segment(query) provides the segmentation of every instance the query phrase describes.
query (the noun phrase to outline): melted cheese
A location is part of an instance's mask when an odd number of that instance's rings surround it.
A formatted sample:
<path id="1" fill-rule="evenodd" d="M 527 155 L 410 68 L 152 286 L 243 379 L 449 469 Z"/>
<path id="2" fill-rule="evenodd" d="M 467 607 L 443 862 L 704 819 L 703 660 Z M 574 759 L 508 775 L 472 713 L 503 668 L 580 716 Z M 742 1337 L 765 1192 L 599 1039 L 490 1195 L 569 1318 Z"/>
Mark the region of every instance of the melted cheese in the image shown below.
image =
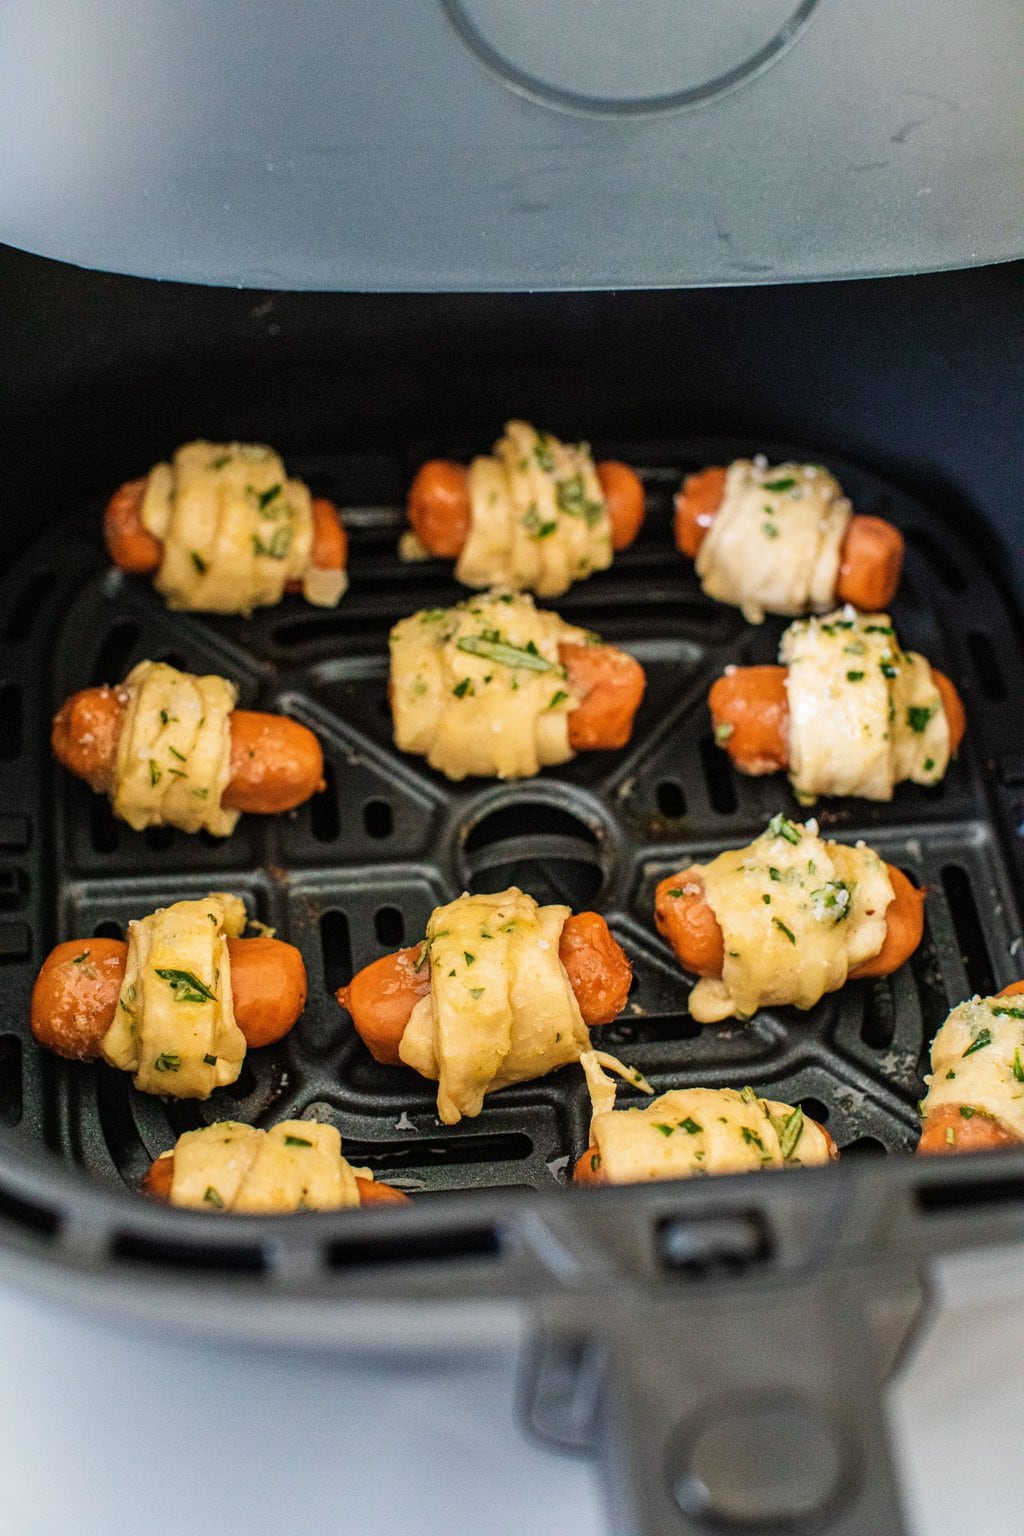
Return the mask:
<path id="1" fill-rule="evenodd" d="M 740 607 L 748 622 L 761 623 L 766 613 L 797 615 L 827 609 L 834 603 L 842 545 L 852 510 L 837 481 L 820 466 L 789 463 L 770 468 L 763 460 L 737 460 L 729 467 L 722 504 L 702 542 L 695 566 L 704 591 L 712 598 Z"/>
<path id="2" fill-rule="evenodd" d="M 506 586 L 516 590 L 527 589 L 546 597 L 561 595 L 575 581 L 609 567 L 612 561 L 611 525 L 593 460 L 585 445 L 569 446 L 521 421 L 509 421 L 493 457 L 474 459 L 469 472 L 471 525 L 455 568 L 456 578 L 470 587 Z"/>
<path id="3" fill-rule="evenodd" d="M 239 937 L 246 923 L 245 907 L 237 896 L 213 894 L 201 900 L 182 901 L 129 925 L 127 965 L 114 1018 L 100 1045 L 103 1057 L 111 1066 L 134 1073 L 134 1084 L 140 1091 L 180 1098 L 206 1099 L 215 1090 L 237 1080 L 246 1051 L 245 1039 L 235 1022 L 227 936 Z"/>
<path id="4" fill-rule="evenodd" d="M 949 725 L 929 664 L 922 655 L 901 651 L 889 615 L 882 613 L 859 614 L 850 606 L 824 617 L 791 624 L 782 638 L 779 657 L 787 666 L 786 685 L 789 708 L 790 779 L 798 799 L 808 805 L 820 794 L 849 795 L 880 801 L 891 800 L 896 782 L 906 779 L 925 784 L 936 784 L 944 775 L 950 755 Z"/>
<path id="5" fill-rule="evenodd" d="M 430 765 L 457 781 L 469 775 L 517 779 L 570 759 L 568 715 L 580 703 L 569 687 L 559 656 L 559 643 L 586 643 L 588 635 L 551 613 L 537 611 L 529 595 L 491 592 L 447 610 L 425 610 L 397 623 L 390 635 L 390 691 L 396 744 L 401 750 L 425 755 Z"/>
<path id="6" fill-rule="evenodd" d="M 570 909 L 563 906 L 541 906 L 515 887 L 493 895 L 465 896 L 433 911 L 426 930 L 432 989 L 413 1009 L 399 1048 L 402 1061 L 438 1084 L 438 1116 L 447 1124 L 479 1114 L 485 1094 L 514 1083 L 532 1080 L 576 1060 L 589 1045 L 589 1034 L 559 955 L 560 935 Z"/>
<path id="7" fill-rule="evenodd" d="M 1003 997 L 975 998 L 954 1008 L 936 1035 L 931 1048 L 932 1075 L 924 1080 L 930 1085 L 920 1108 L 924 1118 L 943 1105 L 967 1106 L 1002 1123 L 1017 1138 L 1024 1142 L 1024 997 L 1014 995 Z"/>
<path id="8" fill-rule="evenodd" d="M 814 821 L 802 826 L 777 816 L 762 835 L 746 848 L 727 851 L 707 865 L 693 867 L 721 929 L 725 950 L 722 980 L 700 979 L 690 997 L 690 1014 L 705 1023 L 733 1016 L 750 1017 L 762 1006 L 793 1005 L 805 1010 L 845 982 L 848 971 L 881 951 L 886 931 L 886 912 L 894 894 L 885 863 L 860 842 L 853 848 L 820 838 Z"/>
<path id="9" fill-rule="evenodd" d="M 279 455 L 263 445 L 196 442 L 178 448 L 172 463 L 155 465 L 147 480 L 141 511 L 142 525 L 163 542 L 163 557 L 154 583 L 172 608 L 242 614 L 279 602 L 289 581 L 301 580 L 308 601 L 323 606 L 334 606 L 348 585 L 344 572 L 320 570 L 312 565 L 313 523 L 310 493 L 304 482 L 288 478 Z"/>
<path id="10" fill-rule="evenodd" d="M 170 1200 L 175 1205 L 206 1210 L 272 1214 L 311 1210 L 332 1210 L 361 1204 L 354 1172 L 341 1153 L 341 1138 L 335 1127 L 302 1120 L 281 1122 L 266 1131 L 236 1122 L 220 1122 L 182 1135 L 176 1142 Z"/>
<path id="11" fill-rule="evenodd" d="M 697 1088 L 670 1090 L 643 1108 L 614 1109 L 614 1087 L 611 1107 L 599 1107 L 591 1091 L 595 1110 L 591 1124 L 591 1145 L 596 1147 L 602 1176 L 607 1182 L 621 1183 L 762 1170 L 775 1167 L 823 1165 L 830 1160 L 830 1142 L 824 1131 L 798 1108 L 760 1098 L 751 1090 Z M 589 1085 L 602 1074 L 590 1052 L 581 1059 Z M 606 1093 L 601 1093 L 599 1103 L 607 1104 Z"/>
<path id="12" fill-rule="evenodd" d="M 231 834 L 240 812 L 223 809 L 220 801 L 230 778 L 230 716 L 238 696 L 234 685 L 216 675 L 201 676 L 180 672 L 167 664 L 142 661 L 132 671 L 121 687 L 128 703 L 118 744 L 111 798 L 113 811 L 137 831 L 152 825 L 169 824 L 187 832 L 205 830 L 218 837 Z"/>

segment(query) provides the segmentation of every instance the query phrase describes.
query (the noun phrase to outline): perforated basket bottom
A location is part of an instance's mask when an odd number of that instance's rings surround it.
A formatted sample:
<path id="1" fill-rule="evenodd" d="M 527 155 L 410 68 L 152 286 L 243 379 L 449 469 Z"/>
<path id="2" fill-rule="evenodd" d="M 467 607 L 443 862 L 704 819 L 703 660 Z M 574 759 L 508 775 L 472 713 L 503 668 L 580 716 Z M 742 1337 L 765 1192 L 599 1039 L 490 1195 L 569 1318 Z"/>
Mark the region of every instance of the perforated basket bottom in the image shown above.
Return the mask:
<path id="1" fill-rule="evenodd" d="M 436 1119 L 432 1086 L 408 1071 L 374 1064 L 332 996 L 357 968 L 421 936 L 429 910 L 467 886 L 487 891 L 515 881 L 537 897 L 601 910 L 634 962 L 635 980 L 626 1013 L 598 1041 L 641 1068 L 659 1090 L 684 1084 L 752 1085 L 825 1121 L 844 1152 L 884 1152 L 913 1146 L 928 1042 L 950 1006 L 975 990 L 987 992 L 1018 976 L 1021 792 L 1024 764 L 1014 756 L 1012 722 L 1021 718 L 1019 639 L 992 579 L 925 505 L 817 448 L 800 456 L 829 461 L 860 511 L 888 516 L 908 534 L 906 577 L 894 611 L 903 643 L 928 655 L 963 691 L 970 723 L 966 748 L 938 790 L 901 786 L 891 806 L 824 801 L 818 809 L 825 831 L 868 841 L 928 889 L 926 940 L 912 962 L 891 979 L 850 985 L 809 1012 L 768 1010 L 749 1023 L 700 1028 L 686 1012 L 690 983 L 652 927 L 652 888 L 664 874 L 755 836 L 775 810 L 801 815 L 783 778 L 744 780 L 712 744 L 705 701 L 709 684 L 726 664 L 773 661 L 781 622 L 750 629 L 733 611 L 707 602 L 671 541 L 671 497 L 684 472 L 762 445 L 720 442 L 656 448 L 615 444 L 618 454 L 643 465 L 650 512 L 642 538 L 606 573 L 574 588 L 557 607 L 632 652 L 645 666 L 650 684 L 629 749 L 581 756 L 564 768 L 512 786 L 475 781 L 457 787 L 392 747 L 385 691 L 387 630 L 399 616 L 465 596 L 443 563 L 400 566 L 393 553 L 402 511 L 378 503 L 409 477 L 411 464 L 315 461 L 291 467 L 350 511 L 352 589 L 336 612 L 315 611 L 294 598 L 245 622 L 169 615 L 146 583 L 109 572 L 98 535 L 100 508 L 88 505 L 35 545 L 4 586 L 0 607 L 7 671 L 0 685 L 0 983 L 0 1123 L 21 1128 L 104 1180 L 136 1187 L 149 1162 L 184 1130 L 227 1115 L 264 1125 L 288 1115 L 330 1119 L 340 1127 L 349 1157 L 412 1192 L 498 1185 L 546 1187 L 563 1179 L 587 1140 L 588 1107 L 580 1072 L 572 1069 L 489 1098 L 479 1119 L 444 1128 Z M 107 1067 L 68 1065 L 36 1048 L 26 1022 L 32 979 L 50 945 L 64 937 L 121 934 L 128 918 L 209 888 L 238 890 L 253 914 L 302 949 L 311 985 L 304 1019 L 282 1046 L 250 1053 L 239 1082 L 204 1105 L 147 1098 Z M 286 711 L 318 731 L 328 759 L 327 788 L 292 817 L 246 819 L 225 843 L 159 829 L 140 836 L 112 820 L 106 803 L 49 761 L 50 714 L 72 690 L 121 677 L 144 655 L 238 680 L 244 706 Z"/>

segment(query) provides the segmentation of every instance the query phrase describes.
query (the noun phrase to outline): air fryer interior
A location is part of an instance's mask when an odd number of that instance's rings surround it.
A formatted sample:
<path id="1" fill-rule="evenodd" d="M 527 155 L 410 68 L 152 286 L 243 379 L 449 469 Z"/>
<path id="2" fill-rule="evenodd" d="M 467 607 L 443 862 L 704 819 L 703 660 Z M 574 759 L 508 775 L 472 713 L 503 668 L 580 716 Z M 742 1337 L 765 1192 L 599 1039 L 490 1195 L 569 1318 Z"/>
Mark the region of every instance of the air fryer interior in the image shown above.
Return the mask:
<path id="1" fill-rule="evenodd" d="M 848 1416 L 878 1477 L 863 1483 L 863 1527 L 890 1490 L 873 1395 L 921 1303 L 919 1271 L 929 1254 L 1014 1235 L 1024 1182 L 1019 1155 L 915 1162 L 912 1149 L 929 1040 L 951 1004 L 1020 975 L 1021 825 L 1024 821 L 1017 436 L 1023 362 L 1015 340 L 1024 266 L 858 285 L 638 295 L 399 298 L 210 291 L 95 275 L 0 250 L 6 338 L 0 369 L 8 516 L 0 527 L 6 573 L 0 588 L 0 1272 L 165 1320 L 170 1295 L 176 1326 L 364 1344 L 422 1329 L 400 1305 L 430 1306 L 430 1338 L 479 1327 L 479 1308 L 528 1302 L 543 1337 L 527 1397 L 530 1422 L 562 1444 L 609 1446 L 611 1479 L 631 1497 L 649 1484 L 651 1445 L 622 1426 L 674 1422 L 684 1352 L 691 1382 L 702 1337 L 716 1338 L 715 1381 L 799 1378 Z M 966 745 L 941 788 L 900 787 L 891 806 L 822 802 L 825 832 L 864 838 L 929 889 L 925 943 L 891 980 L 851 985 L 807 1014 L 769 1010 L 748 1025 L 698 1028 L 685 1009 L 689 984 L 652 928 L 651 891 L 660 876 L 756 834 L 775 810 L 799 813 L 783 778 L 741 779 L 711 743 L 705 692 L 725 664 L 772 660 L 780 623 L 754 629 L 706 599 L 670 540 L 671 497 L 684 471 L 752 450 L 806 455 L 835 469 L 858 509 L 892 518 L 908 536 L 907 574 L 893 610 L 903 642 L 926 653 L 962 690 L 970 722 Z M 641 658 L 650 684 L 630 747 L 588 756 L 518 786 L 448 782 L 391 747 L 385 693 L 387 628 L 405 613 L 463 596 L 443 563 L 403 566 L 394 558 L 405 490 L 419 461 L 483 451 L 512 413 L 637 465 L 649 492 L 649 522 L 635 547 L 556 606 Z M 752 1084 L 825 1120 L 846 1156 L 829 1171 L 592 1191 L 561 1188 L 587 1137 L 587 1108 L 578 1073 L 568 1072 L 490 1097 L 480 1117 L 452 1128 L 438 1124 L 429 1083 L 372 1063 L 331 994 L 357 967 L 420 936 L 430 907 L 466 887 L 495 890 L 514 880 L 540 897 L 601 909 L 633 958 L 637 977 L 626 1013 L 598 1037 L 655 1083 Z M 283 1046 L 251 1054 L 237 1086 L 206 1106 L 142 1097 L 106 1066 L 71 1066 L 37 1050 L 26 1025 L 32 978 L 49 947 L 61 938 L 119 932 L 130 916 L 208 888 L 231 889 L 303 951 L 311 983 L 307 1014 Z M 49 717 L 72 689 L 119 678 L 144 654 L 235 676 L 245 704 L 291 712 L 319 732 L 330 764 L 327 789 L 292 818 L 244 820 L 230 841 L 130 831 L 49 760 Z M 105 496 L 195 435 L 272 441 L 293 471 L 342 506 L 351 535 L 352 588 L 335 612 L 292 599 L 245 622 L 168 614 L 146 583 L 110 572 L 98 530 Z M 339 1126 L 349 1155 L 417 1196 L 407 1210 L 226 1221 L 158 1207 L 136 1193 L 145 1166 L 185 1128 L 229 1115 L 264 1124 L 288 1114 L 327 1116 Z M 599 1412 L 582 1389 L 608 1380 L 608 1361 L 592 1366 L 595 1339 L 615 1366 Z M 660 1398 L 629 1362 L 653 1356 L 665 1366 Z M 703 1324 L 684 1335 L 673 1328 L 680 1297 Z M 762 1324 L 776 1342 L 752 1359 L 745 1343 Z"/>

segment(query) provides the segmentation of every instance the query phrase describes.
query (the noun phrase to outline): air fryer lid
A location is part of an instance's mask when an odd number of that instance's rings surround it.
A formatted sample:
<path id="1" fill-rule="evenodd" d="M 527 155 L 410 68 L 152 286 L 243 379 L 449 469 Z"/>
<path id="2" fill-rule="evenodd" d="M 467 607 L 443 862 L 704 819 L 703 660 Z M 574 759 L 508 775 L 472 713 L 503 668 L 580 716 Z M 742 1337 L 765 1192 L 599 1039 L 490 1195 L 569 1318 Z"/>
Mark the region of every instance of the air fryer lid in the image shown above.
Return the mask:
<path id="1" fill-rule="evenodd" d="M 1024 10 L 999 0 L 894 6 L 879 0 L 767 0 L 728 6 L 716 0 L 558 0 L 347 0 L 294 0 L 289 4 L 16 0 L 7 6 L 0 64 L 0 241 L 93 268 L 209 283 L 289 288 L 423 291 L 737 284 L 952 268 L 1021 255 L 1019 123 L 1024 119 Z"/>

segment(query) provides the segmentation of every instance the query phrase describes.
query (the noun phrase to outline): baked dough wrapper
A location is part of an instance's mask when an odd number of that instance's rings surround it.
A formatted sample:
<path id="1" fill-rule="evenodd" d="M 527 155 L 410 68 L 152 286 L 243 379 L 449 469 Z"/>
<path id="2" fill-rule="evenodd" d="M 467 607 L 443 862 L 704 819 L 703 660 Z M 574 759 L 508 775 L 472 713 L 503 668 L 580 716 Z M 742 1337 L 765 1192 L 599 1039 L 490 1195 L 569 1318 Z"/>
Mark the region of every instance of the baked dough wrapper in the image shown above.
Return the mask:
<path id="1" fill-rule="evenodd" d="M 230 716 L 237 700 L 236 686 L 219 676 L 187 674 L 161 662 L 142 661 L 131 671 L 119 690 L 126 699 L 126 712 L 118 743 L 114 777 L 110 796 L 114 813 L 138 832 L 149 826 L 168 824 L 190 833 L 205 830 L 218 837 L 231 834 L 241 813 L 223 808 L 221 800 L 230 778 Z"/>
<path id="2" fill-rule="evenodd" d="M 762 459 L 736 459 L 728 468 L 722 502 L 700 546 L 695 569 L 707 596 L 740 608 L 749 623 L 762 623 L 766 613 L 797 615 L 828 610 L 835 601 L 843 544 L 852 508 L 835 478 L 818 465 L 788 463 L 771 467 Z"/>
<path id="3" fill-rule="evenodd" d="M 852 847 L 820 838 L 816 822 L 793 823 L 780 816 L 750 846 L 725 852 L 706 865 L 693 867 L 724 936 L 724 958 L 722 979 L 700 978 L 690 995 L 691 1015 L 702 1022 L 718 1022 L 731 1016 L 750 1017 L 762 1006 L 794 1005 L 804 1010 L 843 985 L 849 971 L 880 952 L 886 935 L 886 911 L 895 896 L 885 863 L 861 841 Z M 685 871 L 679 882 L 686 889 Z"/>
<path id="4" fill-rule="evenodd" d="M 216 1089 L 237 1081 L 246 1050 L 246 1041 L 235 1020 L 227 937 L 240 937 L 247 922 L 244 904 L 234 895 L 212 894 L 202 899 L 181 901 L 128 925 L 128 951 L 125 972 L 114 1018 L 101 1043 L 102 1058 L 111 1066 L 133 1073 L 134 1086 L 143 1092 L 180 1098 L 205 1099 Z"/>
<path id="5" fill-rule="evenodd" d="M 163 543 L 163 555 L 154 583 L 171 608 L 246 615 L 256 608 L 279 603 L 289 582 L 300 580 L 306 600 L 320 606 L 335 606 L 348 586 L 346 572 L 321 570 L 312 564 L 313 522 L 310 492 L 303 481 L 288 478 L 281 458 L 270 448 L 259 444 L 211 443 L 199 440 L 177 449 L 171 463 L 157 464 L 148 475 L 141 509 L 141 524 Z"/>
<path id="6" fill-rule="evenodd" d="M 559 644 L 584 644 L 595 638 L 552 613 L 537 610 L 530 595 L 494 590 L 449 609 L 424 610 L 395 624 L 390 637 L 390 688 L 395 742 L 400 750 L 425 756 L 429 764 L 456 782 L 470 775 L 503 779 L 533 776 L 543 767 L 563 763 L 574 755 L 569 743 L 569 714 L 581 702 L 571 689 L 559 657 Z"/>
<path id="7" fill-rule="evenodd" d="M 950 758 L 949 723 L 928 661 L 920 654 L 902 651 L 888 613 L 860 613 L 848 606 L 820 618 L 813 617 L 790 625 L 782 637 L 778 659 L 787 666 L 786 687 L 789 710 L 789 777 L 798 800 L 809 805 L 820 795 L 851 795 L 878 801 L 891 801 L 896 783 L 906 780 L 929 786 L 942 780 Z"/>
<path id="8" fill-rule="evenodd" d="M 920 1107 L 923 1118 L 944 1105 L 964 1106 L 998 1121 L 1017 1139 L 1024 1142 L 1024 997 L 1011 995 L 1006 997 L 976 997 L 954 1008 L 939 1030 L 931 1046 L 932 1074 L 924 1079 L 929 1087 Z"/>
<path id="9" fill-rule="evenodd" d="M 693 1088 L 670 1090 L 642 1108 L 615 1109 L 616 1086 L 606 1067 L 647 1092 L 654 1092 L 639 1075 L 604 1053 L 591 1051 L 580 1057 L 592 1103 L 590 1142 L 596 1149 L 603 1178 L 614 1184 L 715 1174 L 749 1172 L 775 1167 L 825 1165 L 830 1159 L 830 1143 L 824 1131 L 797 1107 L 761 1098 L 752 1090 Z"/>
<path id="10" fill-rule="evenodd" d="M 359 1206 L 360 1198 L 353 1168 L 342 1155 L 340 1134 L 335 1127 L 302 1120 L 290 1120 L 264 1130 L 229 1120 L 184 1133 L 165 1157 L 175 1158 L 169 1202 L 180 1207 L 245 1214 L 281 1214 Z M 360 1177 L 373 1178 L 369 1170 L 359 1169 Z"/>
<path id="11" fill-rule="evenodd" d="M 483 588 L 499 585 L 530 590 L 543 597 L 561 596 L 573 582 L 610 567 L 613 555 L 611 525 L 594 462 L 586 445 L 565 445 L 552 435 L 538 432 L 525 421 L 508 421 L 504 435 L 495 445 L 494 456 L 474 459 L 469 470 L 471 517 L 469 533 L 455 567 L 456 578 L 468 586 Z"/>
<path id="12" fill-rule="evenodd" d="M 438 1082 L 437 1106 L 440 1119 L 448 1125 L 479 1114 L 486 1094 L 512 1084 L 532 1080 L 578 1060 L 591 1041 L 559 953 L 560 935 L 571 909 L 560 905 L 541 906 L 516 887 L 491 895 L 465 895 L 431 913 L 420 963 L 430 966 L 431 990 L 414 1007 L 399 1046 L 400 1059 L 423 1076 Z"/>

